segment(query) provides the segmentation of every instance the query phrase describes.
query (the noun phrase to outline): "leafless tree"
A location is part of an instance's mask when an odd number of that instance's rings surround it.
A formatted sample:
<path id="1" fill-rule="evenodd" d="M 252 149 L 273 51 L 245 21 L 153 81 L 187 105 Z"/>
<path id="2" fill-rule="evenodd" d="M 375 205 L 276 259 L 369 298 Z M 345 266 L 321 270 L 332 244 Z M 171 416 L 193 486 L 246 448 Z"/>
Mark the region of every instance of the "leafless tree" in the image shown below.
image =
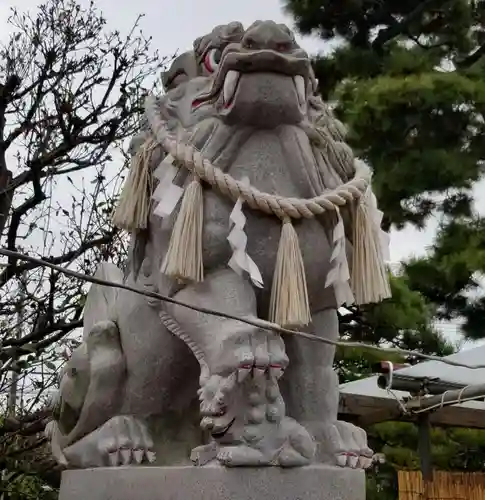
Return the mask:
<path id="1" fill-rule="evenodd" d="M 157 84 L 160 71 L 166 61 L 150 50 L 150 42 L 139 29 L 139 19 L 135 20 L 132 30 L 125 36 L 107 29 L 106 20 L 96 9 L 93 1 L 85 8 L 73 0 L 49 0 L 32 15 L 13 10 L 9 21 L 12 35 L 0 48 L 0 230 L 2 247 L 40 257 L 85 273 L 93 273 L 100 261 L 108 259 L 117 262 L 125 251 L 125 238 L 111 225 L 110 218 L 119 188 L 125 174 L 123 148 L 128 138 L 135 132 L 144 94 Z M 0 452 L 5 462 L 7 449 L 20 434 L 25 438 L 36 435 L 45 418 L 42 407 L 46 392 L 55 382 L 60 358 L 74 347 L 77 341 L 87 287 L 82 283 L 35 265 L 12 258 L 2 260 L 0 271 L 0 413 L 10 411 L 4 418 L 0 416 Z"/>

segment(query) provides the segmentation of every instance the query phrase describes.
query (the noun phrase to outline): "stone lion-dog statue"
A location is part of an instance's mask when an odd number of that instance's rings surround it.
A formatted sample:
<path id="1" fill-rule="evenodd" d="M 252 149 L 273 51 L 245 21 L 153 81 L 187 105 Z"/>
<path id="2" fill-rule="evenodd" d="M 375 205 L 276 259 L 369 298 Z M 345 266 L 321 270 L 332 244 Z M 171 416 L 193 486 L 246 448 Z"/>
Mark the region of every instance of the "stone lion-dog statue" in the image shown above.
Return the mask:
<path id="1" fill-rule="evenodd" d="M 338 419 L 338 380 L 332 366 L 339 333 L 337 309 L 344 304 L 377 302 L 391 296 L 385 263 L 385 236 L 380 229 L 380 213 L 370 186 L 371 172 L 344 141 L 345 129 L 317 94 L 317 85 L 308 54 L 297 45 L 293 34 L 285 25 L 259 20 L 245 30 L 238 21 L 214 28 L 212 32 L 195 40 L 193 50 L 180 55 L 163 76 L 164 95 L 147 97 L 140 133 L 130 143 L 132 162 L 113 222 L 131 233 L 130 255 L 124 270 L 104 262 L 95 276 L 153 294 L 150 298 L 125 289 L 93 285 L 86 300 L 83 341 L 63 368 L 48 430 L 54 455 L 65 466 L 79 468 L 145 464 L 178 465 L 191 461 L 196 465 L 292 467 L 318 463 L 366 469 L 373 461 L 364 430 Z M 327 345 L 292 335 L 281 336 L 267 325 L 309 332 L 327 341 Z M 174 299 L 172 303 L 156 299 L 154 292 Z"/>

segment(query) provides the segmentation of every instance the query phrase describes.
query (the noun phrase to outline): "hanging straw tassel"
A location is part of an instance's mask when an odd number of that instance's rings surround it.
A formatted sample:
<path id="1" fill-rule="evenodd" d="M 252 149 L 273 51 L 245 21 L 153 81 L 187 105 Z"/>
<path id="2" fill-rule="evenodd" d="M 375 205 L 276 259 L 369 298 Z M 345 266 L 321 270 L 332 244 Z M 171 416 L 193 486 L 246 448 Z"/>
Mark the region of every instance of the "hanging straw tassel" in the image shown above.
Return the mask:
<path id="1" fill-rule="evenodd" d="M 203 281 L 204 275 L 202 252 L 203 208 L 203 190 L 198 178 L 195 176 L 185 191 L 180 210 L 172 232 L 168 250 L 164 260 L 162 264 L 161 271 L 165 274 L 182 281 L 187 281 L 199 282 Z"/>
<path id="2" fill-rule="evenodd" d="M 152 180 L 149 166 L 151 153 L 157 146 L 157 142 L 152 139 L 148 139 L 141 147 L 137 154 L 132 158 L 130 170 L 129 174 L 122 191 L 118 205 L 112 219 L 114 225 L 119 228 L 132 232 L 141 229 L 145 229 L 148 224 L 152 186 Z"/>
<path id="3" fill-rule="evenodd" d="M 379 302 L 391 296 L 389 280 L 380 241 L 380 227 L 376 226 L 369 208 L 370 197 L 372 193 L 369 188 L 367 192 L 359 201 L 354 213 L 353 244 L 352 273 L 351 282 L 356 304 L 360 305 Z"/>
<path id="4" fill-rule="evenodd" d="M 304 265 L 297 234 L 290 219 L 284 219 L 282 228 L 273 280 L 270 304 L 270 320 L 275 323 L 286 328 L 294 328 L 308 325 L 311 319 Z"/>

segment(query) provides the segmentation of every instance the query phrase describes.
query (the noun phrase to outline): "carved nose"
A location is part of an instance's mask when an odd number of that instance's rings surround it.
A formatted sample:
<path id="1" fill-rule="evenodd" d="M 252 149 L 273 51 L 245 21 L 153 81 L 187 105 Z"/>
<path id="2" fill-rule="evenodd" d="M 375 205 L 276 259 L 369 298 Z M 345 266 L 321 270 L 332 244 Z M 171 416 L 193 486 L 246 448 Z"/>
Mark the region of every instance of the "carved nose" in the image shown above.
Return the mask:
<path id="1" fill-rule="evenodd" d="M 287 29 L 285 29 L 273 21 L 261 21 L 253 24 L 246 32 L 242 40 L 242 47 L 253 50 L 272 50 L 280 52 L 288 52 L 292 50 L 294 45 L 293 39 Z"/>

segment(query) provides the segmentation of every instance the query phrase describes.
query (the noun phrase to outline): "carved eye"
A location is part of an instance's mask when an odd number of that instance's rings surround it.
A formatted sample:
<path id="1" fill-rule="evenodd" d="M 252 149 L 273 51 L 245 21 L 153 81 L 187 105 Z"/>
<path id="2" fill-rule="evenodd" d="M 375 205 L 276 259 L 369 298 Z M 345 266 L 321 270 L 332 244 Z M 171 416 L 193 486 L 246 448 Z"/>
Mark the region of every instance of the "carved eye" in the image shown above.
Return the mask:
<path id="1" fill-rule="evenodd" d="M 215 48 L 208 51 L 205 56 L 203 62 L 204 66 L 209 73 L 214 73 L 217 69 L 221 60 L 222 53 L 220 49 Z"/>
<path id="2" fill-rule="evenodd" d="M 284 53 L 285 52 L 290 52 L 292 48 L 292 44 L 290 43 L 278 43 L 276 46 L 276 51 Z"/>

